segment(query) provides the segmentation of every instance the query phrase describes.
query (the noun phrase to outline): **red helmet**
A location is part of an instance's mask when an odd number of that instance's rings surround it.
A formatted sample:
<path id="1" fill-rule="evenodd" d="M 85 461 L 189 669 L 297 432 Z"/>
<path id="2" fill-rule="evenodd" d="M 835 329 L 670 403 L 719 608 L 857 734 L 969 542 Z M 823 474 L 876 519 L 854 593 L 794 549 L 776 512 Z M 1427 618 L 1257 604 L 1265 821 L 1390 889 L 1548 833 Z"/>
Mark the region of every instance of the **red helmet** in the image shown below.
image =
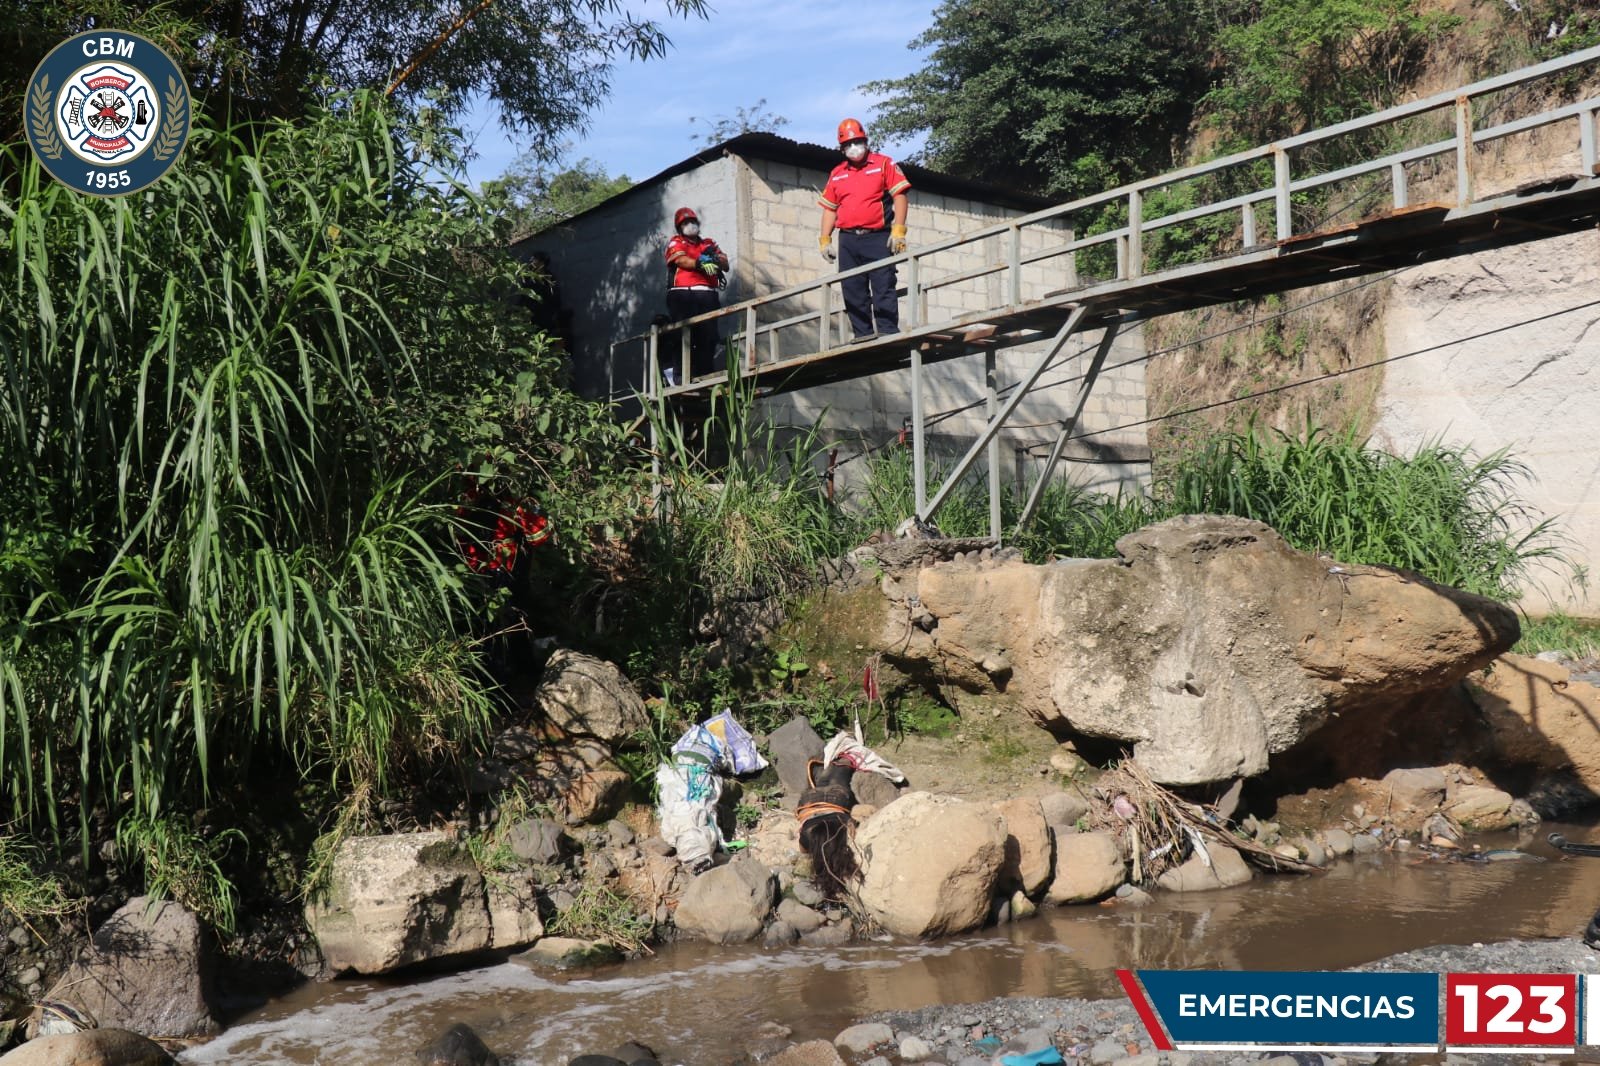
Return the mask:
<path id="1" fill-rule="evenodd" d="M 860 121 L 854 118 L 847 118 L 840 123 L 838 130 L 838 142 L 842 145 L 850 141 L 867 138 L 867 134 Z"/>
<path id="2" fill-rule="evenodd" d="M 675 212 L 674 219 L 674 223 L 675 229 L 681 229 L 682 225 L 687 221 L 692 220 L 698 223 L 699 219 L 695 212 L 690 207 L 682 207 Z"/>

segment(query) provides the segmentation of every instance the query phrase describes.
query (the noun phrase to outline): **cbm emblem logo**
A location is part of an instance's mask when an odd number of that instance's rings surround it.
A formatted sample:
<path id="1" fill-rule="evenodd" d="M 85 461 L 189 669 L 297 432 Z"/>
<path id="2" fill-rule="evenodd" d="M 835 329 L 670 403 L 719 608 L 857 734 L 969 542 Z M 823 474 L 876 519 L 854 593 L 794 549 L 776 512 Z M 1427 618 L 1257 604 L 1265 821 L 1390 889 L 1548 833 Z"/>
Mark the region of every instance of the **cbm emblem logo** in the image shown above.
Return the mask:
<path id="1" fill-rule="evenodd" d="M 81 192 L 105 197 L 140 191 L 160 178 L 177 162 L 189 134 L 191 99 L 182 72 L 167 54 L 144 37 L 121 31 L 88 31 L 57 45 L 36 68 L 25 95 L 24 123 L 29 143 L 44 169 L 61 182 Z"/>

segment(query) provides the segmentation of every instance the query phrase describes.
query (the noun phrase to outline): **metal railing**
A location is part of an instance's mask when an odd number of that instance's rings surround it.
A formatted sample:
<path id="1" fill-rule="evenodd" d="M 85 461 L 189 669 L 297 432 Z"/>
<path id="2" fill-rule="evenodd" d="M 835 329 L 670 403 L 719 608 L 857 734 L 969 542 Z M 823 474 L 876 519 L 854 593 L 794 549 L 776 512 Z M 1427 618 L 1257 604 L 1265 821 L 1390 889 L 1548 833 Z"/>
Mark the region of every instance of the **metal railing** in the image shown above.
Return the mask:
<path id="1" fill-rule="evenodd" d="M 1596 174 L 1598 96 L 1477 129 L 1472 105 L 1480 98 L 1600 61 L 1599 46 L 1365 116 L 1061 204 L 846 271 L 830 275 L 633 336 L 611 346 L 614 363 L 619 351 L 638 345 L 644 390 L 651 396 L 669 396 L 725 378 L 722 372 L 690 378 L 689 327 L 705 321 L 735 320 L 732 336 L 745 373 L 759 373 L 842 347 L 842 299 L 836 289 L 845 280 L 889 265 L 904 266 L 902 292 L 907 300 L 903 324 L 909 333 L 925 332 L 1058 301 L 1059 293 L 1160 278 L 1162 269 L 1146 275 L 1146 237 L 1159 231 L 1219 215 L 1237 214 L 1238 222 L 1194 263 L 1273 247 L 1315 231 L 1296 227 L 1295 196 L 1346 181 L 1387 175 L 1389 209 L 1411 208 L 1412 180 L 1407 167 L 1454 154 L 1454 181 L 1447 208 L 1460 211 L 1475 203 L 1475 150 L 1494 141 L 1562 122 L 1575 122 L 1585 177 Z M 1378 157 L 1294 177 L 1296 161 L 1315 163 L 1311 151 L 1339 138 L 1368 133 L 1448 109 L 1445 124 L 1453 120 L 1454 134 L 1407 145 L 1403 140 L 1432 134 L 1425 123 L 1399 133 Z M 1195 179 L 1218 178 L 1230 172 L 1245 191 L 1154 217 L 1144 217 L 1152 194 Z M 997 275 L 1002 277 L 1000 302 L 982 312 L 951 313 L 931 322 L 929 295 L 945 287 Z M 946 253 L 961 253 L 998 239 L 1005 255 L 935 273 L 931 258 Z M 1080 280 L 1081 254 L 1109 246 L 1100 258 L 1115 264 L 1112 277 Z M 1116 209 L 1122 223 L 1085 237 L 1065 225 Z M 660 373 L 672 333 L 682 335 L 676 386 L 665 387 Z M 1024 270 L 1043 263 L 1050 294 L 1029 299 Z M 1271 216 L 1271 241 L 1260 242 L 1258 209 Z M 1057 239 L 1028 250 L 1028 237 L 1037 230 Z M 1260 183 L 1268 163 L 1272 174 L 1270 183 Z"/>

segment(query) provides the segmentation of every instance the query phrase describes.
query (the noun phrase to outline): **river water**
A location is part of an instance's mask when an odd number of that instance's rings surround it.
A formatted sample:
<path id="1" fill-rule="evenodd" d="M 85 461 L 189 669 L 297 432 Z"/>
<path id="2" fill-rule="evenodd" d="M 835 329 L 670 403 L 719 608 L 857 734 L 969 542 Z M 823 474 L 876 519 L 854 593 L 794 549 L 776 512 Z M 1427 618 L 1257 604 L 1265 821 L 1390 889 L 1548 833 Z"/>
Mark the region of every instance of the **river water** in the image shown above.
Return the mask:
<path id="1" fill-rule="evenodd" d="M 1524 835 L 1477 838 L 1484 848 L 1520 847 L 1548 862 L 1444 863 L 1400 853 L 1338 861 L 1323 875 L 1266 877 L 1236 889 L 1184 895 L 1160 893 L 1149 906 L 1083 906 L 1047 910 L 1034 919 L 930 944 L 888 940 L 830 948 L 717 947 L 696 943 L 668 945 L 651 957 L 571 977 L 541 974 L 507 962 L 438 977 L 400 981 L 361 979 L 307 985 L 238 1021 L 215 1041 L 184 1053 L 180 1062 L 251 1066 L 283 1063 L 374 1066 L 412 1060 L 412 1052 L 457 1021 L 470 1024 L 493 1050 L 528 1066 L 562 1066 L 577 1053 L 603 1052 L 630 1038 L 656 1049 L 664 1062 L 711 1063 L 732 1060 L 758 1040 L 765 1022 L 786 1026 L 793 1041 L 830 1037 L 867 1013 L 1017 996 L 1120 997 L 1116 967 L 1219 969 L 1339 969 L 1425 946 L 1577 935 L 1600 904 L 1600 859 L 1563 859 L 1543 841 L 1551 830 L 1579 840 L 1600 839 L 1593 827 L 1546 824 Z"/>

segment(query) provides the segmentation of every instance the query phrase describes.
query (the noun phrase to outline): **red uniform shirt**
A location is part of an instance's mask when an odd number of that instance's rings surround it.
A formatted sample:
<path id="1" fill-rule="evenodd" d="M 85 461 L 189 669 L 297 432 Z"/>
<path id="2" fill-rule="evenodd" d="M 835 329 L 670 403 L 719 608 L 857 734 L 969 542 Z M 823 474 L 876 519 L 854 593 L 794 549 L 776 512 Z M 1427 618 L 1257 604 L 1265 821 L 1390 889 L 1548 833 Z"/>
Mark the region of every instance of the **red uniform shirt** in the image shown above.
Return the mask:
<path id="1" fill-rule="evenodd" d="M 820 205 L 836 212 L 835 226 L 845 229 L 887 229 L 893 221 L 892 202 L 894 196 L 909 189 L 910 183 L 890 157 L 871 151 L 859 167 L 845 160 L 833 169 L 817 201 Z"/>
<path id="2" fill-rule="evenodd" d="M 678 233 L 670 239 L 665 251 L 665 259 L 671 266 L 678 255 L 687 255 L 698 262 L 702 254 L 708 250 L 712 251 L 721 270 L 726 271 L 728 267 L 727 257 L 716 245 L 714 241 L 707 238 L 690 238 Z M 674 265 L 670 285 L 674 288 L 694 287 L 703 288 L 716 288 L 719 284 L 717 278 L 710 276 L 698 269 L 688 269 Z"/>

